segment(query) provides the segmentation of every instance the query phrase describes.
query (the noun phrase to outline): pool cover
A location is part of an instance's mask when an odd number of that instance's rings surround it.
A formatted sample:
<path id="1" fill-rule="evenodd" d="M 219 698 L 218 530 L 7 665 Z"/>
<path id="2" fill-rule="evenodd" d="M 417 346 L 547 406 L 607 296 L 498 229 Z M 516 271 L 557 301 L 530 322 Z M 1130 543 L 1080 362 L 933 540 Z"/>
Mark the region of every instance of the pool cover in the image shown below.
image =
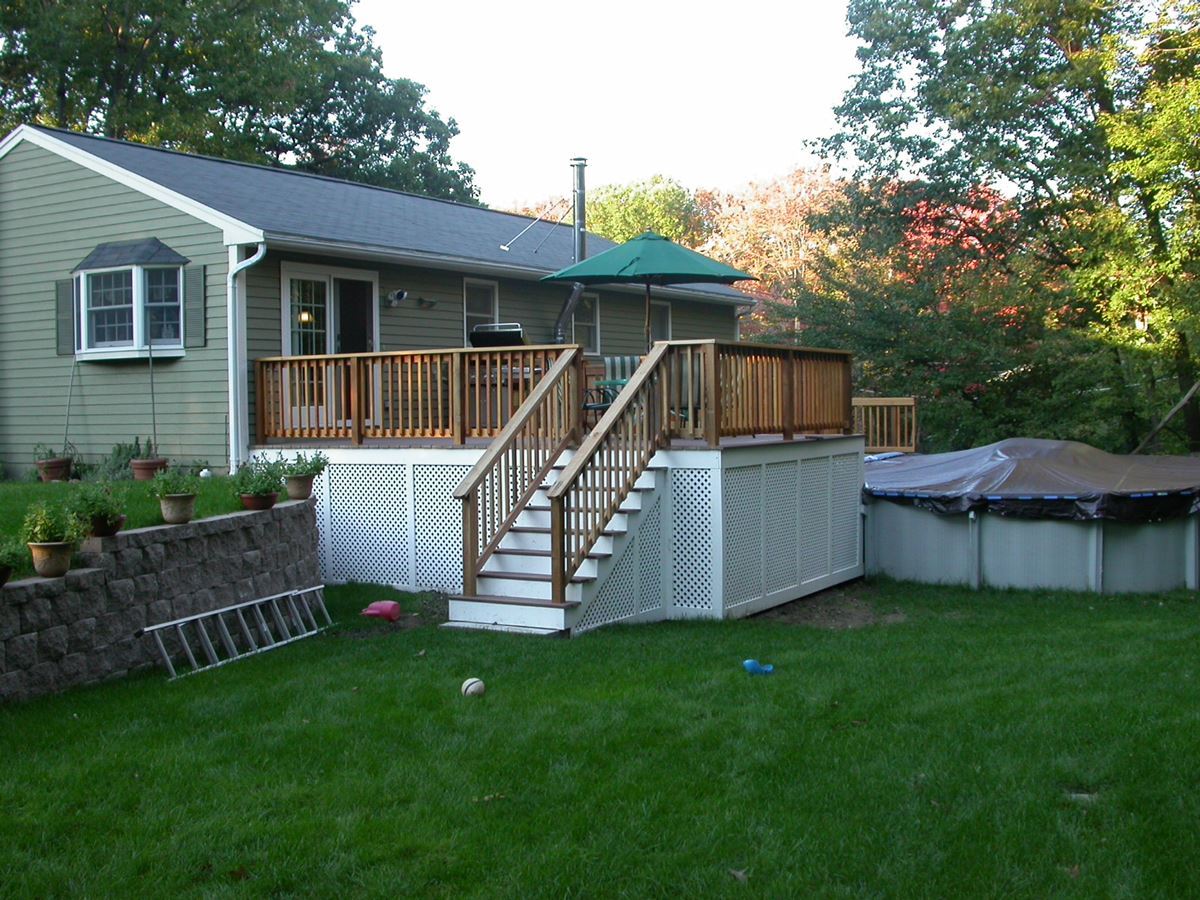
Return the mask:
<path id="1" fill-rule="evenodd" d="M 866 462 L 864 493 L 869 496 L 914 505 L 948 515 L 980 509 L 1005 515 L 1082 520 L 1101 519 L 1142 522 L 1185 516 L 1200 509 L 1200 457 L 1114 455 L 1079 442 L 1018 438 L 957 452 L 903 456 Z"/>

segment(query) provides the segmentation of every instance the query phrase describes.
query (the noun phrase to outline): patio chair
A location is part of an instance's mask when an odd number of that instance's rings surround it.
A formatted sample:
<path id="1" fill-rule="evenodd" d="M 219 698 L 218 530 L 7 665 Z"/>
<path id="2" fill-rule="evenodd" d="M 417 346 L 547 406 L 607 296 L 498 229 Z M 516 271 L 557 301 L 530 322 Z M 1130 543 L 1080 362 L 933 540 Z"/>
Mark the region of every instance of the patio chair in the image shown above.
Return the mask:
<path id="1" fill-rule="evenodd" d="M 615 400 L 617 396 L 628 382 L 640 364 L 642 357 L 635 355 L 603 357 L 604 378 L 596 381 L 585 393 L 583 408 L 585 415 L 594 425 Z"/>

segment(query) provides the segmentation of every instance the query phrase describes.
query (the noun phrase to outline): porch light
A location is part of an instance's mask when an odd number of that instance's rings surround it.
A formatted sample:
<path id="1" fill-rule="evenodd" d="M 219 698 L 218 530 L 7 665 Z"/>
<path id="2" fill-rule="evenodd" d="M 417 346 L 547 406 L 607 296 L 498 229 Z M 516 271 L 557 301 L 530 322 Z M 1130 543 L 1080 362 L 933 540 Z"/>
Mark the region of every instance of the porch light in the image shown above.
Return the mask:
<path id="1" fill-rule="evenodd" d="M 303 325 L 312 324 L 314 320 L 314 317 L 312 312 L 308 310 L 301 310 L 298 315 L 298 322 Z"/>

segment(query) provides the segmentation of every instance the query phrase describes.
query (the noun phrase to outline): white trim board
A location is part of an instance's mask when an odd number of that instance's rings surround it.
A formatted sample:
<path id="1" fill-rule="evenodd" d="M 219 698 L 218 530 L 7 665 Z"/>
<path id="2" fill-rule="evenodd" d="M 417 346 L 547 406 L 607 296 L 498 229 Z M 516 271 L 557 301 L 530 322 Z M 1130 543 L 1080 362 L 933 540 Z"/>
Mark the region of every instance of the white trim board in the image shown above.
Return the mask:
<path id="1" fill-rule="evenodd" d="M 158 183 L 87 152 L 27 125 L 21 125 L 0 142 L 0 159 L 21 143 L 28 142 L 156 200 L 221 230 L 225 245 L 263 242 L 265 237 L 262 231 L 170 189 Z"/>

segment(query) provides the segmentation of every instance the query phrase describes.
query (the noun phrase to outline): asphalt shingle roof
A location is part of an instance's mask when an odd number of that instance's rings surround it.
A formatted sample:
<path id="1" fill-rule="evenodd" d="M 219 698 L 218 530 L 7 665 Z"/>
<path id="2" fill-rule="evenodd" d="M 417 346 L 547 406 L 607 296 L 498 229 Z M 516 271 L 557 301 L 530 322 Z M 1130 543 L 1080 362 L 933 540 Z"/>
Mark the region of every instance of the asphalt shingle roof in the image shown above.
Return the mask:
<path id="1" fill-rule="evenodd" d="M 191 261 L 155 238 L 140 239 L 99 244 L 88 256 L 77 265 L 73 271 L 100 269 L 134 265 L 161 266 L 186 265 Z"/>
<path id="2" fill-rule="evenodd" d="M 513 240 L 532 220 L 528 217 L 305 173 L 194 155 L 58 129 L 38 128 L 46 134 L 265 232 L 268 239 L 293 239 L 376 248 L 384 252 L 429 254 L 467 259 L 482 265 L 513 266 L 550 273 L 573 263 L 572 227 L 540 221 L 517 241 Z M 750 302 L 747 296 L 722 285 L 697 285 L 686 288 L 687 292 L 720 300 Z M 593 256 L 616 245 L 612 242 L 588 233 L 588 256 Z"/>

